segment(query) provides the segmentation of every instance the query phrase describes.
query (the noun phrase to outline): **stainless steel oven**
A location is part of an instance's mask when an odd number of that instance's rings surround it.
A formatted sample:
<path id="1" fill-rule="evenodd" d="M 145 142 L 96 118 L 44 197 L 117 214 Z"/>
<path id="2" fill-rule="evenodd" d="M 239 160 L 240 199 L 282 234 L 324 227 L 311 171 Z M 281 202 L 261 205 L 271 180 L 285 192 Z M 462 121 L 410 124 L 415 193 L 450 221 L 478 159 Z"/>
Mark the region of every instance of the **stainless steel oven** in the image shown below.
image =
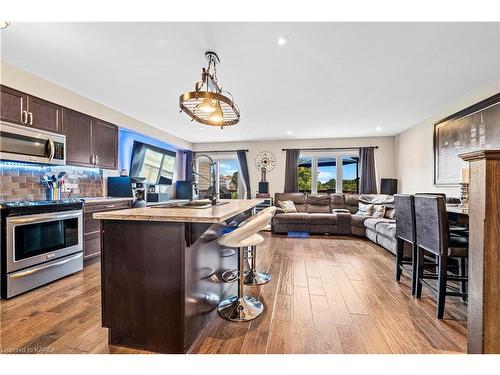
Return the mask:
<path id="1" fill-rule="evenodd" d="M 26 126 L 1 122 L 0 127 L 0 159 L 5 160 L 38 163 L 61 165 L 65 165 L 65 149 L 66 137 L 63 135 L 35 129 Z"/>
<path id="2" fill-rule="evenodd" d="M 4 216 L 2 226 L 2 242 L 5 246 L 3 257 L 4 263 L 3 283 L 5 287 L 2 293 L 6 299 L 82 269 L 83 265 L 83 224 L 82 203 L 71 201 L 48 201 L 44 202 L 25 202 L 33 204 L 26 206 L 18 206 L 24 202 L 16 202 L 2 210 Z"/>

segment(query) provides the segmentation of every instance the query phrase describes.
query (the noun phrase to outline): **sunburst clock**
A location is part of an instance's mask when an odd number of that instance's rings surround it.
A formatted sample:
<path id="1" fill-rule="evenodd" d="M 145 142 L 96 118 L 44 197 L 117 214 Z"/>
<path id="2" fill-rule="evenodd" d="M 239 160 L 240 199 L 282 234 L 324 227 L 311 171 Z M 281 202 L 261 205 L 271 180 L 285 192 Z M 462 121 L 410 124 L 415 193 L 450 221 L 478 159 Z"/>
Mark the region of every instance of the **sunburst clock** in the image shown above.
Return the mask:
<path id="1" fill-rule="evenodd" d="M 263 151 L 258 154 L 255 160 L 256 167 L 261 171 L 261 180 L 259 183 L 259 192 L 258 197 L 269 197 L 269 184 L 266 180 L 266 173 L 272 170 L 275 166 L 276 162 L 276 158 L 272 153 L 267 151 Z"/>

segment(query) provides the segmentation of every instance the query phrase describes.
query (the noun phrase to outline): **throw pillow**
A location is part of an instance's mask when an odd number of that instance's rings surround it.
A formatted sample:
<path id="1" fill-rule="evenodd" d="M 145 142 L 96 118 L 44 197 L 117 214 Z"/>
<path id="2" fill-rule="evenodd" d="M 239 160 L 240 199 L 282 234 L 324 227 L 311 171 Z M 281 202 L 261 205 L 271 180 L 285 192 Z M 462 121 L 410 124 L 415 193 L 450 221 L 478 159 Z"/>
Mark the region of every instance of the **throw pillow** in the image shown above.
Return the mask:
<path id="1" fill-rule="evenodd" d="M 293 202 L 294 201 L 289 200 L 287 201 L 278 201 L 278 203 L 285 213 L 296 213 L 297 211 L 297 210 Z"/>
<path id="2" fill-rule="evenodd" d="M 395 208 L 391 207 L 386 207 L 385 218 L 387 218 L 393 220 L 395 219 Z"/>
<path id="3" fill-rule="evenodd" d="M 383 218 L 385 214 L 386 208 L 386 206 L 381 204 L 378 204 L 374 206 L 374 210 L 371 216 L 375 218 Z"/>
<path id="4" fill-rule="evenodd" d="M 358 209 L 358 213 L 357 211 L 356 215 L 363 216 L 372 216 L 374 209 L 374 205 L 372 204 L 367 204 L 360 202 L 359 201 Z"/>

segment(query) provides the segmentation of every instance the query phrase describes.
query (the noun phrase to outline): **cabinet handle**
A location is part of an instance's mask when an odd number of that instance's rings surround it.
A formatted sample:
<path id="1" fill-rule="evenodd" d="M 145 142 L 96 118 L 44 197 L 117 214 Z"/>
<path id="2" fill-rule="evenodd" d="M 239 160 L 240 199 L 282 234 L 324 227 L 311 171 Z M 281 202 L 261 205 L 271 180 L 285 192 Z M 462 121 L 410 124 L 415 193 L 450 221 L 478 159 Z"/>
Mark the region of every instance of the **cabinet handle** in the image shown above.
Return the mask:
<path id="1" fill-rule="evenodd" d="M 29 119 L 29 125 L 33 125 L 33 116 L 32 112 L 30 112 L 28 113 Z"/>
<path id="2" fill-rule="evenodd" d="M 100 163 L 99 162 L 98 155 L 95 155 L 96 161 L 95 165 L 96 163 L 96 165 Z"/>
<path id="3" fill-rule="evenodd" d="M 113 208 L 116 206 L 114 205 L 105 205 L 105 208 Z"/>
<path id="4" fill-rule="evenodd" d="M 21 122 L 25 124 L 29 123 L 28 122 L 28 114 L 26 110 L 23 110 L 22 113 Z"/>

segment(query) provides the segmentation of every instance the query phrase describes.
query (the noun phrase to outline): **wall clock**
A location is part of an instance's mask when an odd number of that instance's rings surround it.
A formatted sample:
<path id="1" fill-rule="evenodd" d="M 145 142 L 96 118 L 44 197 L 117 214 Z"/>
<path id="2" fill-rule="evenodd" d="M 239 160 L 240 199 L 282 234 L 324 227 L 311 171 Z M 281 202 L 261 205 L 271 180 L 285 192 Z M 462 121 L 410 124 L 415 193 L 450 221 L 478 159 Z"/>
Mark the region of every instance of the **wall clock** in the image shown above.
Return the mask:
<path id="1" fill-rule="evenodd" d="M 275 157 L 272 153 L 267 151 L 264 151 L 259 153 L 256 157 L 255 162 L 256 167 L 260 172 L 264 168 L 266 172 L 268 172 L 272 170 L 275 166 L 276 162 L 276 158 Z"/>

